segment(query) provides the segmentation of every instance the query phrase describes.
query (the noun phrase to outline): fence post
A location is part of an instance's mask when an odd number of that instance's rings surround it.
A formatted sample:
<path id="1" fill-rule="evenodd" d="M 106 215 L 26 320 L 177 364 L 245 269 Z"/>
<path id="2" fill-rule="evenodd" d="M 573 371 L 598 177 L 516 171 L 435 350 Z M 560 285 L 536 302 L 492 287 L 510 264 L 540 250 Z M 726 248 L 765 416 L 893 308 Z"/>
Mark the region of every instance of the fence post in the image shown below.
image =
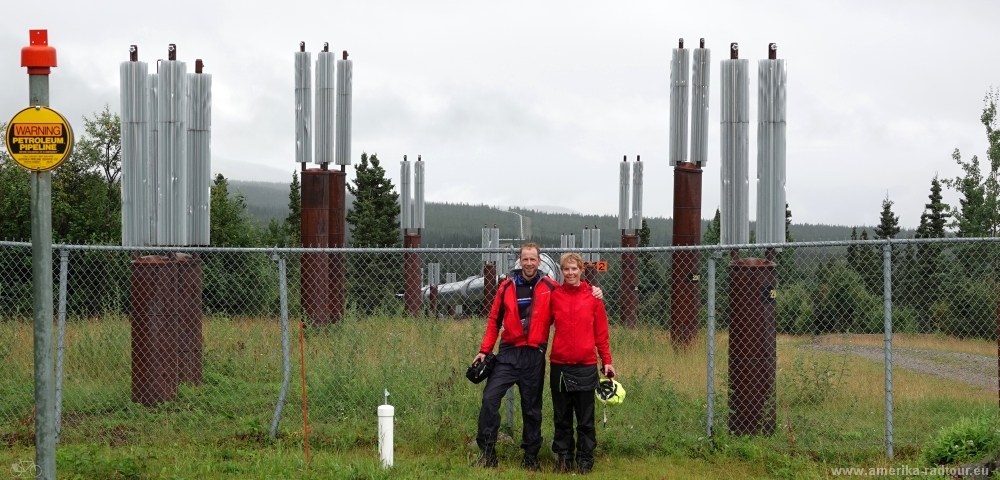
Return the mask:
<path id="1" fill-rule="evenodd" d="M 714 423 L 715 407 L 714 403 L 715 395 L 714 375 L 715 369 L 715 343 L 716 279 L 716 257 L 721 253 L 713 250 L 708 258 L 707 273 L 707 369 L 707 413 L 706 432 L 707 438 L 712 439 L 714 435 L 713 427 Z"/>
<path id="2" fill-rule="evenodd" d="M 885 345 L 884 349 L 885 361 L 885 441 L 886 455 L 888 459 L 893 459 L 893 430 L 892 365 L 892 313 L 891 248 L 891 239 L 887 238 L 883 250 L 883 264 L 884 286 L 883 298 L 884 306 L 884 319 Z"/>
<path id="3" fill-rule="evenodd" d="M 68 267 L 68 250 L 62 248 L 60 255 L 59 287 L 58 308 L 57 353 L 55 371 L 55 443 L 59 442 L 61 431 L 62 386 L 63 370 L 63 364 L 65 344 L 65 330 L 67 307 L 67 289 Z"/>
<path id="4" fill-rule="evenodd" d="M 285 258 L 278 256 L 276 252 L 271 259 L 278 261 L 279 278 L 281 329 L 282 352 L 283 368 L 283 381 L 276 407 L 270 433 L 272 438 L 276 438 L 277 431 L 287 394 L 290 381 L 290 357 L 288 323 L 288 300 L 287 296 L 286 263 Z"/>

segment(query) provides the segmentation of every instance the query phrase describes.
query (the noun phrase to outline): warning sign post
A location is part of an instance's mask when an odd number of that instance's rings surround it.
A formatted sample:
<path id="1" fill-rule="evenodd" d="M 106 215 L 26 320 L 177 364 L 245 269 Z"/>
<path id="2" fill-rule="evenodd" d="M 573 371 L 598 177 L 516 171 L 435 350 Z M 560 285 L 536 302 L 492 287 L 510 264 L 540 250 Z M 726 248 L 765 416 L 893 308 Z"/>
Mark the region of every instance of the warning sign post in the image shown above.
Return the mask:
<path id="1" fill-rule="evenodd" d="M 29 177 L 31 197 L 32 283 L 33 310 L 35 429 L 35 452 L 36 478 L 50 480 L 56 479 L 55 455 L 57 411 L 53 347 L 53 298 L 51 196 L 52 171 L 71 153 L 72 133 L 65 118 L 49 108 L 49 75 L 52 67 L 56 67 L 56 50 L 48 44 L 47 30 L 29 30 L 30 45 L 22 48 L 21 63 L 28 71 L 28 108 L 15 115 L 7 128 L 5 143 L 8 151 L 16 162 L 30 170 Z"/>

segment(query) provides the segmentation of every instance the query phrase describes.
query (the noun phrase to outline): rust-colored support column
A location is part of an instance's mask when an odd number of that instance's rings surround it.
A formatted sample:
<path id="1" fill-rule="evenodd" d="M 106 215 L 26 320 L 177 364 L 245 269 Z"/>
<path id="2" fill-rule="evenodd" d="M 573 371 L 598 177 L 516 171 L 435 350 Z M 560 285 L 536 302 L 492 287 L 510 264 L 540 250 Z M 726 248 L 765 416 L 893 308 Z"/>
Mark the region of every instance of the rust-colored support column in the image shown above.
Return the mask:
<path id="1" fill-rule="evenodd" d="M 334 248 L 342 248 L 346 246 L 345 240 L 346 210 L 346 173 L 342 167 L 342 171 L 334 171 L 330 173 L 329 228 L 329 245 Z M 346 260 L 343 253 L 332 253 L 329 259 L 329 278 L 330 288 L 329 292 L 330 324 L 336 323 L 344 318 L 346 307 Z"/>
<path id="2" fill-rule="evenodd" d="M 728 426 L 731 434 L 738 435 L 773 434 L 775 430 L 776 328 L 776 312 L 775 291 L 776 271 L 775 264 L 759 258 L 748 258 L 729 264 L 729 282 L 730 302 L 727 313 L 730 325 L 728 352 L 729 403 L 730 411 Z"/>
<path id="3" fill-rule="evenodd" d="M 330 171 L 316 169 L 309 169 L 302 172 L 301 199 L 302 246 L 308 248 L 327 248 L 329 244 L 329 229 Z M 311 325 L 323 327 L 330 323 L 330 279 L 328 255 L 319 253 L 303 253 L 301 261 L 301 299 L 303 310 Z"/>
<path id="4" fill-rule="evenodd" d="M 132 401 L 150 407 L 160 402 L 175 400 L 178 383 L 176 327 L 175 313 L 177 302 L 177 262 L 165 256 L 143 256 L 131 262 L 130 301 L 131 344 L 131 389 Z"/>
<path id="5" fill-rule="evenodd" d="M 623 325 L 635 329 L 638 325 L 637 317 L 638 303 L 638 269 L 637 254 L 634 252 L 625 252 L 621 254 L 622 262 L 622 275 L 620 295 L 621 299 L 621 321 Z M 638 244 L 638 239 L 637 235 L 631 234 L 622 234 L 622 247 L 627 248 L 635 248 Z"/>
<path id="6" fill-rule="evenodd" d="M 692 250 L 672 252 L 671 283 L 671 312 L 670 327 L 672 344 L 676 348 L 690 346 L 696 338 L 699 320 L 700 290 L 698 281 L 700 277 L 700 256 L 698 251 Z M 674 216 L 672 246 L 690 246 L 699 245 L 701 241 L 701 210 L 702 170 L 692 163 L 679 163 L 674 170 Z"/>
<path id="7" fill-rule="evenodd" d="M 588 284 L 594 286 L 598 286 L 598 277 L 596 267 L 593 263 L 585 265 L 584 274 L 584 278 Z"/>
<path id="8" fill-rule="evenodd" d="M 202 266 L 201 261 L 197 254 L 193 255 L 178 253 L 174 257 L 177 263 L 177 290 L 178 294 L 176 335 L 177 355 L 178 381 L 194 385 L 201 385 L 203 380 L 202 370 L 203 362 L 202 306 Z"/>
<path id="9" fill-rule="evenodd" d="M 483 274 L 484 278 L 484 290 L 483 317 L 488 318 L 491 313 L 493 302 L 496 296 L 498 287 L 496 268 L 495 264 L 491 262 L 484 264 Z"/>
<path id="10" fill-rule="evenodd" d="M 406 311 L 409 315 L 416 317 L 420 316 L 422 307 L 421 282 L 421 260 L 418 253 L 414 252 L 404 252 L 404 303 Z M 404 237 L 404 248 L 409 249 L 415 249 L 420 247 L 420 234 L 407 233 Z"/>

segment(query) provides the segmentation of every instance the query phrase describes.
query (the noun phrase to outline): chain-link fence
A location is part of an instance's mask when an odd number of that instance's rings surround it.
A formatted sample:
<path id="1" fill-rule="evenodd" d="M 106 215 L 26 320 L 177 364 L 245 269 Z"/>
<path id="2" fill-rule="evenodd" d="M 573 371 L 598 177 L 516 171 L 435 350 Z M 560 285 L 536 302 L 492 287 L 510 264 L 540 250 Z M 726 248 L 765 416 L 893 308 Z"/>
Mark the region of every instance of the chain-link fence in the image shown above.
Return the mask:
<path id="1" fill-rule="evenodd" d="M 515 265 L 515 249 L 258 249 L 178 248 L 167 251 L 143 251 L 119 247 L 55 246 L 54 280 L 57 317 L 57 400 L 60 443 L 100 443 L 123 446 L 171 441 L 267 443 L 271 437 L 302 436 L 305 405 L 312 448 L 348 449 L 375 445 L 375 408 L 386 399 L 395 406 L 400 448 L 419 452 L 470 444 L 482 389 L 463 380 L 464 368 L 476 353 L 485 327 L 483 316 L 500 275 Z M 601 446 L 621 454 L 687 451 L 738 437 L 762 437 L 776 447 L 839 465 L 894 452 L 913 453 L 935 431 L 973 409 L 996 408 L 999 242 L 987 239 L 796 243 L 780 246 L 588 249 L 601 259 L 588 268 L 587 278 L 602 288 L 611 324 L 612 355 L 629 399 L 609 410 L 599 433 Z M 8 445 L 33 443 L 31 245 L 7 242 L 0 247 L 0 439 Z M 559 278 L 557 249 L 543 248 L 543 270 Z M 515 404 L 505 410 L 520 418 Z M 505 427 L 512 436 L 519 421 Z"/>

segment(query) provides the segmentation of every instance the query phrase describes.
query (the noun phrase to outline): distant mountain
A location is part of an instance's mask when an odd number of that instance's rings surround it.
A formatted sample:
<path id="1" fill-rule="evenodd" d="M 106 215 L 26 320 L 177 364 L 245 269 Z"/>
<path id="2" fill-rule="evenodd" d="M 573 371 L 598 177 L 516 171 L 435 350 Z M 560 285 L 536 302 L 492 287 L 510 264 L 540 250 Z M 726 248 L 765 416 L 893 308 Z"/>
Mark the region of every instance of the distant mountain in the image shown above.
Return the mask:
<path id="1" fill-rule="evenodd" d="M 231 195 L 237 191 L 242 192 L 247 203 L 247 208 L 251 215 L 263 225 L 267 225 L 272 217 L 282 223 L 288 214 L 289 184 L 273 182 L 229 180 Z"/>
<path id="2" fill-rule="evenodd" d="M 484 205 L 438 203 L 428 202 L 425 215 L 427 228 L 423 229 L 421 243 L 425 246 L 477 246 L 481 245 L 481 229 L 486 225 L 499 228 L 501 237 L 519 244 L 523 227 L 525 237 L 544 246 L 558 246 L 561 234 L 574 233 L 579 237 L 584 227 L 602 229 L 602 246 L 617 246 L 620 240 L 620 232 L 617 227 L 617 217 L 608 215 L 585 215 L 565 208 L 551 206 L 509 207 L 505 209 Z M 289 185 L 284 183 L 230 180 L 231 190 L 243 192 L 250 214 L 265 227 L 272 217 L 281 222 L 287 216 Z M 795 223 L 793 218 L 791 233 L 796 241 L 829 241 L 850 239 L 851 226 Z M 651 229 L 650 245 L 671 245 L 672 218 L 654 217 L 646 219 Z M 907 238 L 912 237 L 912 230 L 903 230 L 899 236 Z M 710 220 L 702 220 L 702 233 L 708 228 Z M 873 228 L 858 226 L 858 235 L 863 227 L 873 237 Z M 354 199 L 348 192 L 347 207 L 351 207 Z"/>

